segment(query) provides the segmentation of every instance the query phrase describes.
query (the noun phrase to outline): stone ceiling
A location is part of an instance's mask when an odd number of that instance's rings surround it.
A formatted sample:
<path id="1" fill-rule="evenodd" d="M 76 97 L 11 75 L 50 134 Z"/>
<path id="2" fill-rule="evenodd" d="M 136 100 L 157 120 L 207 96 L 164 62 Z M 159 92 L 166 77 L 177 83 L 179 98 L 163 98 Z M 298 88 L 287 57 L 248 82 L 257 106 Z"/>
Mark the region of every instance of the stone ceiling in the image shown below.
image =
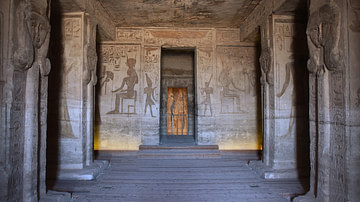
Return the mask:
<path id="1" fill-rule="evenodd" d="M 261 1 L 262 0 L 95 0 L 99 2 L 114 22 L 116 26 L 129 27 L 198 27 L 224 27 L 235 28 L 239 26 Z M 75 11 L 78 7 L 73 2 L 82 2 L 78 0 L 60 0 L 61 11 Z"/>
<path id="2" fill-rule="evenodd" d="M 161 26 L 182 27 L 238 27 L 259 3 L 262 0 L 99 0 L 99 1 L 113 19 L 117 26 L 152 26 L 157 27 Z"/>

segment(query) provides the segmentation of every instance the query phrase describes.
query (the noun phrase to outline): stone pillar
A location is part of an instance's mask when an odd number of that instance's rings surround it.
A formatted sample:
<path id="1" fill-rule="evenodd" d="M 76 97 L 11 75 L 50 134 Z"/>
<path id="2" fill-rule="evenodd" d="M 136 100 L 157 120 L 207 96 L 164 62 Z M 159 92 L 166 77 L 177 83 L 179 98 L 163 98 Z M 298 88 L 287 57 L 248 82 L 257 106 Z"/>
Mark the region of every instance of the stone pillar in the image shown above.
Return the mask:
<path id="1" fill-rule="evenodd" d="M 347 88 L 345 100 L 347 113 L 346 116 L 346 124 L 345 128 L 346 132 L 346 143 L 347 147 L 346 154 L 346 164 L 347 188 L 348 186 L 347 195 L 347 200 L 351 201 L 355 201 L 360 198 L 360 194 L 359 190 L 360 184 L 359 178 L 360 174 L 360 134 L 360 84 L 359 80 L 360 76 L 360 59 L 358 55 L 360 51 L 360 2 L 355 0 L 349 0 L 347 6 L 348 10 L 344 16 L 346 25 L 348 26 L 348 37 L 346 44 L 348 44 L 348 62 L 346 70 L 346 77 L 345 90 Z"/>
<path id="2" fill-rule="evenodd" d="M 96 23 L 90 16 L 82 12 L 77 13 L 67 13 L 55 18 L 60 27 L 56 27 L 53 35 L 55 40 L 59 40 L 57 45 L 54 41 L 53 49 L 62 50 L 62 52 L 53 53 L 51 57 L 55 60 L 54 64 L 57 69 L 52 76 L 51 89 L 50 105 L 51 120 L 49 120 L 51 137 L 48 142 L 54 148 L 48 150 L 50 163 L 49 176 L 64 179 L 78 179 L 91 180 L 98 174 L 99 170 L 90 168 L 104 166 L 103 162 L 93 164 L 93 129 L 94 125 L 93 121 L 94 113 L 94 86 L 96 83 L 96 66 L 97 62 L 96 47 Z"/>
<path id="3" fill-rule="evenodd" d="M 1 185 L 0 200 L 5 201 L 9 200 L 14 201 L 37 201 L 43 197 L 46 193 L 45 177 L 46 175 L 46 135 L 47 81 L 46 77 L 50 70 L 50 63 L 47 57 L 48 47 L 50 35 L 49 12 L 50 7 L 47 1 L 38 0 L 38 1 L 1 1 L 0 20 L 1 31 L 0 36 L 0 73 L 1 129 L 1 149 L 0 165 L 1 173 L 0 177 Z"/>
<path id="4" fill-rule="evenodd" d="M 263 156 L 262 161 L 266 166 L 270 166 L 271 160 L 273 157 L 273 148 L 270 146 L 273 139 L 271 135 L 275 134 L 274 133 L 274 121 L 273 114 L 270 113 L 272 108 L 274 110 L 274 99 L 269 99 L 274 97 L 273 79 L 272 56 L 272 52 L 270 46 L 270 19 L 267 19 L 261 27 L 261 55 L 259 60 L 261 69 L 261 90 L 262 114 L 263 144 Z"/>
<path id="5" fill-rule="evenodd" d="M 358 66 L 360 61 L 357 53 L 360 47 L 360 34 L 359 21 L 356 16 L 360 9 L 360 4 L 356 1 L 327 1 L 320 0 L 310 2 L 310 17 L 308 23 L 307 32 L 310 55 L 308 66 L 310 73 L 310 114 L 311 162 L 310 191 L 304 196 L 296 198 L 296 201 L 309 201 L 313 200 L 324 201 L 355 201 L 359 199 L 358 189 L 359 185 L 358 177 L 360 164 L 358 159 L 360 154 L 359 143 L 359 91 L 360 83 L 358 79 L 360 74 Z"/>
<path id="6" fill-rule="evenodd" d="M 307 99 L 307 87 L 308 89 L 306 62 L 307 55 L 306 50 L 305 23 L 296 20 L 294 16 L 276 15 L 272 15 L 270 22 L 265 22 L 261 29 L 262 43 L 262 51 L 260 59 L 262 74 L 261 82 L 262 84 L 262 104 L 264 145 L 263 152 L 263 163 L 252 163 L 252 166 L 257 167 L 263 178 L 294 178 L 306 175 L 309 169 L 308 157 L 308 131 L 305 129 L 308 128 Z"/>
<path id="7" fill-rule="evenodd" d="M 96 68 L 97 64 L 96 41 L 96 24 L 95 19 L 88 15 L 86 15 L 87 30 L 85 50 L 84 51 L 84 73 L 83 82 L 86 87 L 83 92 L 85 96 L 83 98 L 85 101 L 86 105 L 84 105 L 85 110 L 84 117 L 86 128 L 85 134 L 86 138 L 85 145 L 86 151 L 85 162 L 88 167 L 94 160 L 94 153 L 93 155 L 94 147 L 94 108 L 95 108 L 94 104 L 95 96 L 94 91 L 94 87 L 97 83 Z"/>
<path id="8" fill-rule="evenodd" d="M 14 196 L 9 193 L 11 166 L 11 162 L 9 158 L 10 152 L 10 117 L 11 119 L 10 112 L 12 101 L 12 87 L 11 87 L 13 76 L 13 67 L 10 71 L 10 64 L 9 43 L 10 39 L 9 32 L 5 32 L 2 30 L 9 30 L 10 28 L 9 20 L 10 16 L 10 9 L 11 7 L 10 0 L 6 0 L 4 1 L 0 1 L 0 67 L 0 101 L 1 105 L 0 112 L 0 137 L 2 141 L 0 141 L 0 187 L 2 187 L 0 190 L 0 201 L 6 201 L 9 197 Z"/>

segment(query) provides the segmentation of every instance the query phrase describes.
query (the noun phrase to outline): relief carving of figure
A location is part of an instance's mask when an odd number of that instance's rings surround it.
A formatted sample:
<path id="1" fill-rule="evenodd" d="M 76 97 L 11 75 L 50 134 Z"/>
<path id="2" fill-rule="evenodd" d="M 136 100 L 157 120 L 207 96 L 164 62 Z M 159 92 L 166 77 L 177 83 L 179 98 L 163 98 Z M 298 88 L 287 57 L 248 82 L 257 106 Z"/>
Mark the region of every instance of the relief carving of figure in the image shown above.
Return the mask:
<path id="1" fill-rule="evenodd" d="M 349 0 L 349 4 L 352 9 L 353 9 L 354 13 L 354 18 L 356 19 L 353 19 L 351 25 L 350 24 L 350 29 L 354 32 L 360 32 L 360 5 L 359 1 L 355 0 Z"/>
<path id="2" fill-rule="evenodd" d="M 113 81 L 114 77 L 114 73 L 111 71 L 105 71 L 101 77 L 100 80 L 101 81 L 100 84 L 100 88 L 103 88 L 105 86 L 104 94 L 106 95 L 107 89 L 107 83 L 111 81 Z"/>
<path id="3" fill-rule="evenodd" d="M 96 85 L 97 81 L 96 71 L 97 59 L 98 59 L 97 56 L 96 52 L 95 47 L 91 47 L 90 45 L 87 45 L 87 58 L 85 66 L 84 78 L 84 82 L 87 84 L 89 84 L 92 80 L 92 85 Z"/>
<path id="4" fill-rule="evenodd" d="M 310 15 L 308 23 L 307 34 L 310 57 L 308 63 L 308 67 L 309 71 L 313 73 L 318 71 L 320 66 L 323 65 L 329 70 L 333 71 L 336 70 L 340 70 L 343 66 L 342 56 L 341 52 L 339 48 L 340 34 L 341 13 L 338 7 L 335 3 L 331 2 L 323 6 L 317 11 Z"/>
<path id="5" fill-rule="evenodd" d="M 108 112 L 108 114 L 115 114 L 120 113 L 119 111 L 120 103 L 120 99 L 134 99 L 136 96 L 136 92 L 134 89 L 135 86 L 138 82 L 138 76 L 134 68 L 136 63 L 136 59 L 134 58 L 128 58 L 126 63 L 128 67 L 127 74 L 128 76 L 123 79 L 121 86 L 117 89 L 112 91 L 114 93 L 116 93 L 115 109 L 112 111 Z M 126 84 L 127 88 L 123 89 Z M 120 93 L 117 93 L 116 92 L 120 91 Z"/>
<path id="6" fill-rule="evenodd" d="M 260 59 L 259 60 L 262 74 L 261 79 L 261 83 L 264 84 L 266 83 L 270 85 L 273 85 L 273 79 L 271 75 L 270 76 L 271 68 L 271 56 L 269 51 L 263 49 L 261 53 Z"/>
<path id="7" fill-rule="evenodd" d="M 33 45 L 35 49 L 35 61 L 37 65 L 39 65 L 41 75 L 46 77 L 50 73 L 51 67 L 50 61 L 47 57 L 48 50 L 50 37 L 50 25 L 48 20 L 47 17 L 41 15 L 35 12 L 32 12 L 31 16 L 31 20 L 29 22 L 30 31 L 32 38 Z"/>
<path id="8" fill-rule="evenodd" d="M 238 97 L 240 92 L 243 91 L 243 90 L 237 87 L 233 79 L 233 77 L 231 74 L 232 67 L 224 65 L 224 62 L 223 65 L 223 69 L 219 77 L 219 81 L 223 88 L 223 96 L 236 97 Z M 231 87 L 232 85 L 232 89 Z"/>
<path id="9" fill-rule="evenodd" d="M 29 24 L 31 15 L 29 2 L 28 3 L 24 1 L 20 1 L 16 11 L 16 23 L 15 27 L 16 31 L 16 38 L 17 44 L 14 44 L 14 57 L 13 62 L 16 69 L 21 70 L 25 70 L 29 69 L 32 65 L 34 61 L 34 51 L 31 38 Z"/>
<path id="10" fill-rule="evenodd" d="M 149 107 L 150 111 L 152 117 L 155 117 L 152 112 L 152 105 L 156 105 L 155 104 L 153 100 L 157 101 L 155 97 L 155 91 L 156 87 L 153 88 L 152 86 L 152 82 L 148 75 L 149 74 L 144 74 L 146 75 L 147 87 L 144 88 L 144 94 L 146 94 L 145 108 L 144 112 L 146 116 L 147 107 Z"/>
<path id="11" fill-rule="evenodd" d="M 212 111 L 211 98 L 211 94 L 213 94 L 213 89 L 214 88 L 210 87 L 210 83 L 212 78 L 212 74 L 208 82 L 205 82 L 205 87 L 203 88 L 201 88 L 201 94 L 205 96 L 205 99 L 200 103 L 205 105 L 204 113 L 204 117 L 205 115 L 208 107 L 209 105 L 210 114 L 212 117 Z"/>

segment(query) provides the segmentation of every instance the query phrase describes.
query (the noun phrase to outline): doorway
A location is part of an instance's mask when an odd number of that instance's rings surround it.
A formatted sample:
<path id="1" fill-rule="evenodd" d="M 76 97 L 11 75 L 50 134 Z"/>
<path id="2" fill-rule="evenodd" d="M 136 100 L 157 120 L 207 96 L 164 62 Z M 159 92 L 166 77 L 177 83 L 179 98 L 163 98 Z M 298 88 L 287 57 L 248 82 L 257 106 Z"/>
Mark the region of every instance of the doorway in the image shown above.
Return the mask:
<path id="1" fill-rule="evenodd" d="M 161 92 L 160 115 L 160 144 L 195 144 L 195 97 L 194 59 L 194 49 L 187 49 L 183 48 L 179 49 L 163 48 L 161 52 Z"/>

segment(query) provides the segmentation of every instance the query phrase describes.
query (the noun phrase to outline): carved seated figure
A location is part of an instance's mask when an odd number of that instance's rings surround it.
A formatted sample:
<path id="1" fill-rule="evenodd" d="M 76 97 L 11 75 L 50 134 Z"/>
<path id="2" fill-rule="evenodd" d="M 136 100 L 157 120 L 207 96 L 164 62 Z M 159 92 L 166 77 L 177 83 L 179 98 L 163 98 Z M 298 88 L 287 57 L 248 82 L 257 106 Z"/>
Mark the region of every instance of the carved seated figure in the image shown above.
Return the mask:
<path id="1" fill-rule="evenodd" d="M 113 114 L 124 113 L 123 108 L 125 98 L 126 99 L 134 100 L 134 104 L 130 105 L 128 105 L 128 112 L 124 112 L 126 113 L 130 113 L 129 109 L 133 106 L 134 109 L 132 113 L 136 113 L 136 108 L 135 110 L 136 104 L 137 93 L 134 89 L 134 87 L 138 82 L 138 77 L 136 72 L 134 68 L 136 61 L 136 60 L 131 58 L 127 60 L 127 64 L 129 68 L 127 72 L 128 77 L 125 77 L 122 82 L 121 86 L 118 89 L 111 91 L 116 94 L 115 105 L 115 109 L 107 113 L 108 114 Z M 122 90 L 125 85 L 127 86 L 127 89 Z M 120 103 L 121 100 L 121 111 L 119 111 Z M 119 92 L 119 93 L 115 93 L 117 92 Z"/>

